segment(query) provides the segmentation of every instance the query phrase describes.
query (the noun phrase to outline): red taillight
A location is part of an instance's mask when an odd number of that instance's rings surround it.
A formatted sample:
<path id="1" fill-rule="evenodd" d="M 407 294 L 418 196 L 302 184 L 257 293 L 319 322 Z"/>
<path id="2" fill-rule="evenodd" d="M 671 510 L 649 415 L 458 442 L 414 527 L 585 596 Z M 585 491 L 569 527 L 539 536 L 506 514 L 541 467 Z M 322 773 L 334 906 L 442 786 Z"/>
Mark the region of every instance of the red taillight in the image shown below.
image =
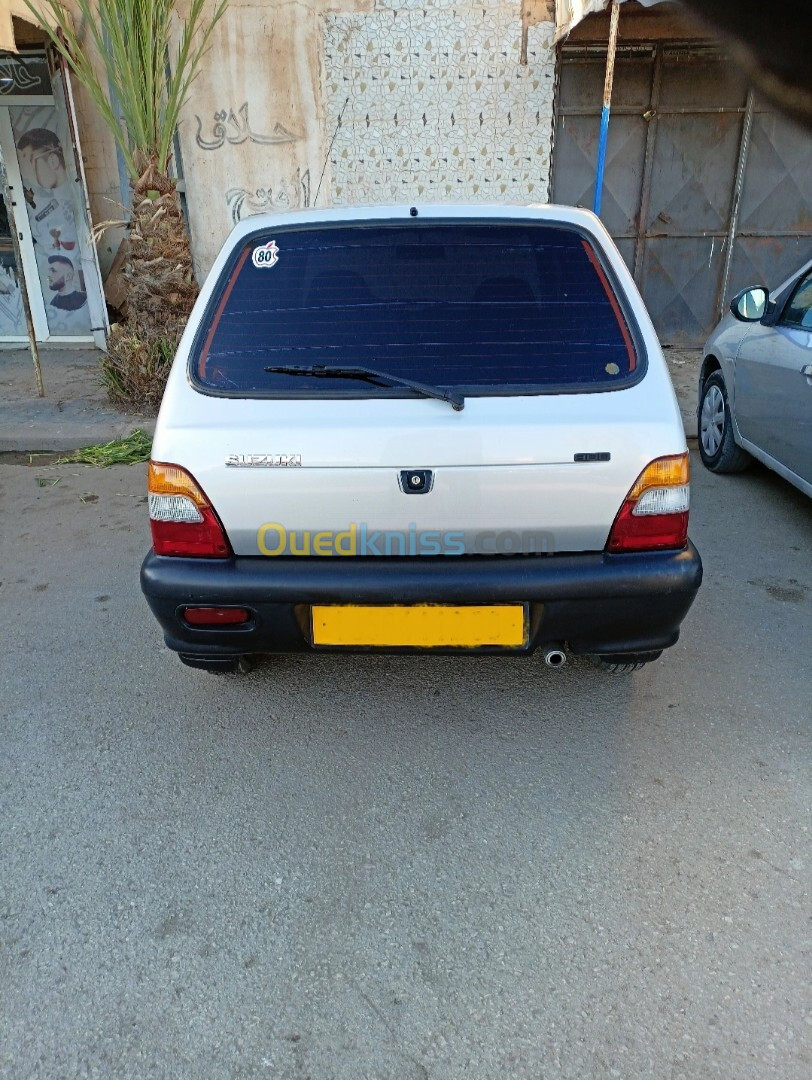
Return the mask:
<path id="1" fill-rule="evenodd" d="M 153 546 L 156 555 L 169 556 L 215 558 L 228 558 L 233 553 L 222 525 L 203 491 L 191 475 L 180 466 L 150 461 L 148 475 L 149 507 Z"/>
<path id="2" fill-rule="evenodd" d="M 608 545 L 609 552 L 620 552 L 680 548 L 684 547 L 687 539 L 689 513 L 685 512 L 644 518 L 632 516 L 633 504 L 624 503 L 612 529 Z"/>
<path id="3" fill-rule="evenodd" d="M 187 623 L 196 626 L 217 626 L 241 624 L 249 621 L 252 615 L 246 608 L 232 607 L 227 608 L 195 606 L 196 607 L 186 607 L 183 612 L 183 616 Z"/>
<path id="4" fill-rule="evenodd" d="M 614 522 L 607 544 L 607 550 L 613 553 L 683 548 L 687 542 L 689 489 L 689 459 L 687 454 L 656 459 L 645 468 L 629 492 Z"/>

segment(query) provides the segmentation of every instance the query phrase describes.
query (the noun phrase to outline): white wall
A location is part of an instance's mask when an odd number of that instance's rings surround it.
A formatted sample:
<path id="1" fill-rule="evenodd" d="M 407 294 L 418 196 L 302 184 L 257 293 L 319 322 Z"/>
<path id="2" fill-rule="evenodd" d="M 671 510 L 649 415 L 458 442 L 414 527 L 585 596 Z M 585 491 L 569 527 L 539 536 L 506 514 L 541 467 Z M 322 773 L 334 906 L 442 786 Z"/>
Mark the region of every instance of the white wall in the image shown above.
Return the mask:
<path id="1" fill-rule="evenodd" d="M 211 48 L 204 60 L 183 115 L 179 131 L 196 269 L 202 279 L 233 225 L 249 213 L 307 205 L 314 167 L 323 157 L 320 78 L 321 22 L 318 7 L 308 3 L 231 0 L 228 10 L 214 31 Z"/>
<path id="2" fill-rule="evenodd" d="M 367 15 L 326 15 L 324 30 L 324 96 L 328 137 L 337 133 L 330 156 L 332 201 L 337 204 L 451 200 L 456 201 L 533 202 L 547 200 L 549 172 L 555 56 L 552 46 L 553 22 L 529 27 L 526 64 L 520 63 L 522 26 L 520 0 L 456 3 L 446 0 L 390 0 Z"/>
<path id="3" fill-rule="evenodd" d="M 522 63 L 522 0 L 486 0 L 456 4 L 448 0 L 394 0 L 374 6 L 372 0 L 231 0 L 184 113 L 180 135 L 197 274 L 204 276 L 232 225 L 253 212 L 313 205 L 318 189 L 318 205 L 445 200 L 512 202 L 547 201 L 555 60 L 552 20 L 527 27 L 527 64 Z M 524 0 L 535 19 L 549 10 L 544 0 Z"/>

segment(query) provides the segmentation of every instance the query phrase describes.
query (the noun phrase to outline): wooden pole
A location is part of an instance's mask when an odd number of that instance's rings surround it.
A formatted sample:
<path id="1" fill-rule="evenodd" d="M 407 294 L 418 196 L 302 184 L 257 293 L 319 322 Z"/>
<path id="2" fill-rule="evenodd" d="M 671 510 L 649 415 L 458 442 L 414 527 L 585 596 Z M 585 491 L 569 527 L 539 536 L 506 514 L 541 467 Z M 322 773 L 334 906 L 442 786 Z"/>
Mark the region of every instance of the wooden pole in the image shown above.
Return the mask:
<path id="1" fill-rule="evenodd" d="M 2 182 L 2 195 L 6 208 L 8 221 L 19 278 L 19 283 L 35 374 L 38 396 L 43 398 L 45 395 L 40 358 L 29 301 L 26 283 L 23 275 L 22 262 L 14 205 L 4 165 L 0 162 L 0 178 Z"/>
<path id="2" fill-rule="evenodd" d="M 606 153 L 614 72 L 620 5 L 619 0 L 613 0 L 611 7 L 609 40 L 608 45 L 600 129 L 593 210 L 596 215 L 600 215 L 604 177 Z"/>

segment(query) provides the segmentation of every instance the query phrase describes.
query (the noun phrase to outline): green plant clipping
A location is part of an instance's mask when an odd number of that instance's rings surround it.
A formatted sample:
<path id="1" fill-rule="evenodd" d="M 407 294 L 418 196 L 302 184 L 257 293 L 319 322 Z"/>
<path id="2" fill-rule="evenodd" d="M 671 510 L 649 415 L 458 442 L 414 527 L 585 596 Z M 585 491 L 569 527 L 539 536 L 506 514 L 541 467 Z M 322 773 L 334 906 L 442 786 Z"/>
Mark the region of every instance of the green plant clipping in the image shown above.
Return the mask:
<path id="1" fill-rule="evenodd" d="M 175 344 L 159 338 L 151 341 L 125 331 L 118 331 L 112 338 L 107 353 L 101 356 L 101 380 L 111 400 L 115 403 L 129 404 L 149 413 L 157 411 L 166 381 L 174 359 Z"/>
<path id="2" fill-rule="evenodd" d="M 143 429 L 137 429 L 124 439 L 114 440 L 104 444 L 88 446 L 71 454 L 57 459 L 53 464 L 83 464 L 96 467 L 108 467 L 114 465 L 131 465 L 148 460 L 151 452 L 152 439 Z"/>

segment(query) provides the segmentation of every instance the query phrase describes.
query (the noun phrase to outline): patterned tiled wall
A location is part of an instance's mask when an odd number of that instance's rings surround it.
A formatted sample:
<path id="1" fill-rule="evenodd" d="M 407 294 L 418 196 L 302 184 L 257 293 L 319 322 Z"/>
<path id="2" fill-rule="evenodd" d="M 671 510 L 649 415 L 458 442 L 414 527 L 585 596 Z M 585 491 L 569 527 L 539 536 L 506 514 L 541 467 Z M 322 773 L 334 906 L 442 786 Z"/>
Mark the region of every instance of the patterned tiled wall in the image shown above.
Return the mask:
<path id="1" fill-rule="evenodd" d="M 520 2 L 485 0 L 474 6 L 438 0 L 392 0 L 366 14 L 326 14 L 323 88 L 328 142 L 335 135 L 329 157 L 332 202 L 337 205 L 414 201 L 545 202 L 548 195 L 555 59 L 552 22 L 528 27 L 526 64 L 521 62 L 522 23 Z"/>

